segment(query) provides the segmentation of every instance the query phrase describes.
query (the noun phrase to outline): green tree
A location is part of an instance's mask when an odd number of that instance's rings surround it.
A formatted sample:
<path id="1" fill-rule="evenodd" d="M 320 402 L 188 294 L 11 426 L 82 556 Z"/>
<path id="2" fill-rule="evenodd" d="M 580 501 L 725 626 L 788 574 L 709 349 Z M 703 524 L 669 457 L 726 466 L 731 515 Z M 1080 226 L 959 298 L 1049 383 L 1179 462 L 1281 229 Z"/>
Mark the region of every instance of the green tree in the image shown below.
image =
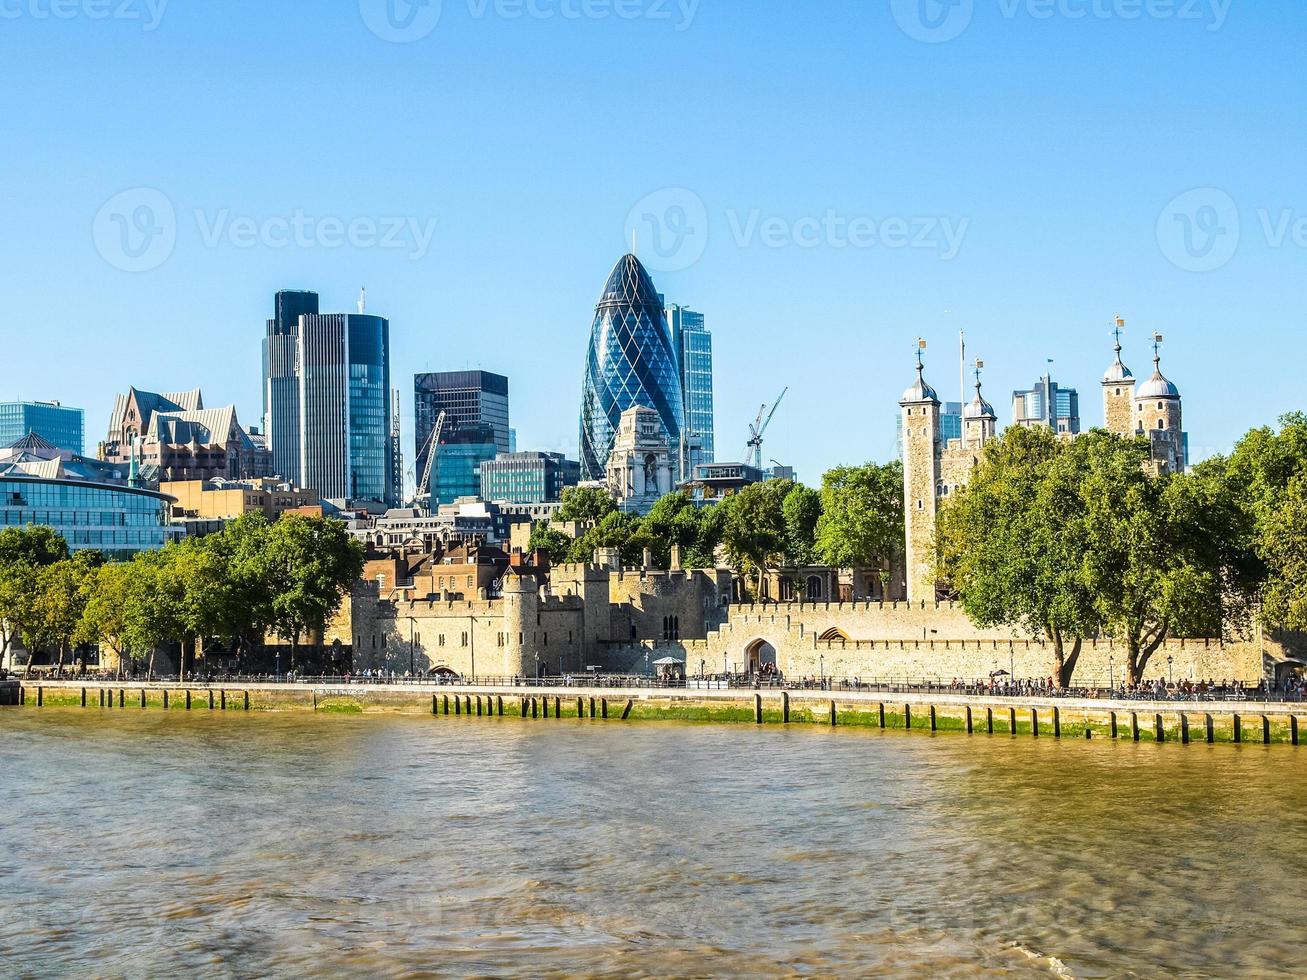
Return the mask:
<path id="1" fill-rule="evenodd" d="M 673 544 L 681 548 L 682 566 L 686 568 L 710 568 L 715 566 L 714 552 L 716 545 L 712 525 L 708 518 L 714 508 L 697 506 L 687 492 L 679 491 L 665 495 L 656 502 L 644 519 L 642 528 L 650 541 L 655 564 L 661 568 L 670 568 L 670 554 Z"/>
<path id="2" fill-rule="evenodd" d="M 137 584 L 133 562 L 110 562 L 97 569 L 94 583 L 90 587 L 79 632 L 86 642 L 99 643 L 110 648 L 121 663 L 126 659 L 130 659 L 128 619 Z"/>
<path id="3" fill-rule="evenodd" d="M 822 512 L 822 502 L 819 492 L 796 483 L 782 501 L 782 514 L 785 527 L 784 560 L 787 565 L 798 566 L 813 565 L 817 560 L 816 531 Z"/>
<path id="4" fill-rule="evenodd" d="M 540 521 L 533 524 L 528 547 L 533 552 L 538 551 L 545 552 L 553 564 L 560 564 L 566 561 L 573 542 L 569 536 L 551 526 L 549 521 Z"/>
<path id="5" fill-rule="evenodd" d="M 732 566 L 741 578 L 752 581 L 754 597 L 760 597 L 762 580 L 765 570 L 783 562 L 787 546 L 787 528 L 784 510 L 784 501 L 795 485 L 791 481 L 773 480 L 750 485 L 717 505 L 719 511 L 721 542 Z"/>
<path id="6" fill-rule="evenodd" d="M 329 619 L 339 607 L 346 592 L 361 576 L 364 563 L 364 547 L 351 537 L 343 523 L 337 520 L 288 514 L 271 525 L 263 555 L 265 581 L 271 596 L 269 625 L 281 636 L 291 640 L 291 666 L 295 668 L 299 641 L 307 633 L 322 633 Z"/>
<path id="7" fill-rule="evenodd" d="M 566 522 L 577 522 L 587 529 L 595 527 L 609 515 L 617 510 L 616 501 L 606 489 L 591 487 L 567 487 L 563 492 L 557 519 Z"/>
<path id="8" fill-rule="evenodd" d="M 821 561 L 831 566 L 846 568 L 871 567 L 890 562 L 902 551 L 905 534 L 903 508 L 903 464 L 897 460 L 885 465 L 871 464 L 831 469 L 823 477 L 821 495 L 822 513 L 816 529 L 816 551 Z"/>
<path id="9" fill-rule="evenodd" d="M 97 555 L 80 553 L 72 557 L 41 568 L 37 577 L 37 589 L 33 606 L 33 615 L 23 639 L 29 650 L 54 648 L 58 650 L 57 673 L 62 675 L 66 657 L 73 647 L 89 640 L 85 633 L 83 616 L 97 573 Z"/>
<path id="10" fill-rule="evenodd" d="M 0 667 L 7 661 L 14 639 L 36 631 L 37 605 L 40 569 L 68 559 L 69 551 L 66 541 L 50 527 L 38 525 L 0 528 Z M 27 672 L 31 665 L 29 656 Z"/>
<path id="11" fill-rule="evenodd" d="M 980 627 L 1014 626 L 1033 636 L 1046 638 L 1052 647 L 1053 674 L 1061 687 L 1069 686 L 1085 638 L 1095 634 L 1102 624 L 1091 589 L 1081 572 L 1086 546 L 1086 509 L 1077 488 L 1086 475 L 1088 442 L 1076 448 L 1057 439 L 1048 429 L 1013 427 L 999 440 L 988 444 L 981 462 L 965 488 L 948 498 L 937 519 L 938 571 L 962 603 L 969 617 Z M 1142 476 L 1140 452 L 1132 450 L 1125 465 Z M 1082 439 L 1098 440 L 1097 432 Z"/>
<path id="12" fill-rule="evenodd" d="M 642 552 L 647 540 L 642 531 L 640 519 L 635 515 L 614 510 L 608 513 L 597 525 L 591 528 L 572 544 L 568 560 L 575 563 L 593 562 L 595 550 L 599 548 L 618 548 L 624 565 L 638 565 L 642 558 Z"/>

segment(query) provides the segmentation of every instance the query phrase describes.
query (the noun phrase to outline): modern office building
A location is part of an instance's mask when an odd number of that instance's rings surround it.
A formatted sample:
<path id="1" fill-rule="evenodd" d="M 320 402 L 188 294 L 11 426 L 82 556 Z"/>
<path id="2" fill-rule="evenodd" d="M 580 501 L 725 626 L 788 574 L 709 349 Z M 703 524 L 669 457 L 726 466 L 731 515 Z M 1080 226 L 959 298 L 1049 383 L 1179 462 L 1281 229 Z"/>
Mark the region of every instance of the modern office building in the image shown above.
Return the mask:
<path id="1" fill-rule="evenodd" d="M 171 535 L 168 525 L 172 497 L 135 486 L 129 466 L 88 459 L 53 444 L 33 432 L 0 452 L 0 526 L 45 525 L 61 533 L 72 551 L 99 550 L 110 560 L 126 559 L 139 552 L 162 548 Z"/>
<path id="2" fill-rule="evenodd" d="M 482 493 L 481 468 L 484 464 L 495 459 L 499 452 L 494 428 L 488 425 L 466 425 L 447 436 L 442 436 L 431 478 L 431 509 L 443 504 L 450 504 L 462 498 L 480 498 Z"/>
<path id="3" fill-rule="evenodd" d="M 1057 433 L 1079 434 L 1081 430 L 1077 389 L 1060 387 L 1047 372 L 1030 390 L 1014 391 L 1012 399 L 1013 424 L 1029 427 L 1039 425 L 1047 426 Z"/>
<path id="4" fill-rule="evenodd" d="M 682 480 L 688 479 L 698 465 L 715 462 L 713 384 L 713 358 L 712 335 L 706 328 L 703 314 L 673 304 L 667 307 L 667 317 L 679 363 L 684 419 Z"/>
<path id="5" fill-rule="evenodd" d="M 265 421 L 275 475 L 296 486 L 317 491 L 322 500 L 395 503 L 394 456 L 391 432 L 391 410 L 389 321 L 366 313 L 361 299 L 358 314 L 320 314 L 316 293 L 286 290 L 277 294 L 274 317 L 268 321 L 264 343 Z"/>
<path id="6" fill-rule="evenodd" d="M 641 406 L 657 411 L 671 446 L 680 446 L 684 426 L 685 406 L 680 377 L 680 359 L 669 330 L 663 303 L 646 270 L 633 254 L 624 255 L 612 270 L 596 307 L 587 354 L 580 414 L 580 462 L 583 481 L 606 480 L 607 465 L 622 414 L 632 407 Z"/>
<path id="7" fill-rule="evenodd" d="M 579 463 L 567 459 L 561 454 L 541 452 L 523 452 L 499 455 L 480 464 L 481 496 L 483 500 L 498 503 L 526 504 L 559 502 L 564 489 L 579 482 Z"/>
<path id="8" fill-rule="evenodd" d="M 0 402 L 0 446 L 8 446 L 30 434 L 36 434 L 49 443 L 79 455 L 84 454 L 84 410 L 63 406 L 58 401 L 46 402 Z"/>
<path id="9" fill-rule="evenodd" d="M 480 370 L 464 371 L 440 372 L 417 375 L 414 381 L 415 407 L 415 471 L 420 479 L 427 465 L 428 444 L 437 419 L 442 410 L 447 414 L 442 439 L 447 441 L 453 434 L 467 428 L 490 427 L 498 453 L 513 452 L 513 436 L 509 423 L 509 379 L 504 376 Z"/>

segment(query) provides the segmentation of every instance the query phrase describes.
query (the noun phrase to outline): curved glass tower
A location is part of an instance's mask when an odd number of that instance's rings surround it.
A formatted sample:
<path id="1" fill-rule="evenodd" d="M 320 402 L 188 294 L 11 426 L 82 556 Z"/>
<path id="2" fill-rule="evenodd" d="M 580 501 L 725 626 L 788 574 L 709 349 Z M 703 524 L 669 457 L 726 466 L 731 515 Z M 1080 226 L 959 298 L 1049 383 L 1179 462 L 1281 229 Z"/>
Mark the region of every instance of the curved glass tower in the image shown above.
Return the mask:
<path id="1" fill-rule="evenodd" d="M 587 357 L 580 418 L 581 479 L 602 481 L 621 413 L 637 404 L 658 411 L 674 452 L 678 451 L 682 429 L 684 406 L 678 358 L 671 339 L 662 302 L 645 268 L 634 255 L 627 254 L 615 265 L 597 305 Z"/>

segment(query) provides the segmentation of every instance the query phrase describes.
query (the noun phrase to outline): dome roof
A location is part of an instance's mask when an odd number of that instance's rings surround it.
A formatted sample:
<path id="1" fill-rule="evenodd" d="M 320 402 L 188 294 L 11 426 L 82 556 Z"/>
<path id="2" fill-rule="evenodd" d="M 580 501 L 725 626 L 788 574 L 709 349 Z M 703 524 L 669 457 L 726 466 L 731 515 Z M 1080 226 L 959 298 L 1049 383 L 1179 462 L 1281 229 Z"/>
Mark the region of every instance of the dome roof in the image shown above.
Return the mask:
<path id="1" fill-rule="evenodd" d="M 1134 383 L 1134 377 L 1130 369 L 1121 361 L 1120 350 L 1118 346 L 1116 359 L 1113 364 L 1109 366 L 1103 377 L 1103 384 L 1107 385 L 1130 382 Z"/>
<path id="2" fill-rule="evenodd" d="M 917 378 L 915 383 L 905 390 L 901 398 L 901 403 L 916 402 L 939 401 L 937 394 L 934 389 L 924 381 L 924 367 L 919 358 L 917 366 Z"/>
<path id="3" fill-rule="evenodd" d="M 964 409 L 963 415 L 965 419 L 989 419 L 996 420 L 997 416 L 993 408 L 981 395 L 977 385 L 977 393 L 975 397 Z"/>
<path id="4" fill-rule="evenodd" d="M 1160 357 L 1154 357 L 1155 370 L 1151 378 L 1139 385 L 1134 395 L 1138 400 L 1161 399 L 1180 399 L 1180 393 L 1177 386 L 1163 376 L 1160 370 Z"/>

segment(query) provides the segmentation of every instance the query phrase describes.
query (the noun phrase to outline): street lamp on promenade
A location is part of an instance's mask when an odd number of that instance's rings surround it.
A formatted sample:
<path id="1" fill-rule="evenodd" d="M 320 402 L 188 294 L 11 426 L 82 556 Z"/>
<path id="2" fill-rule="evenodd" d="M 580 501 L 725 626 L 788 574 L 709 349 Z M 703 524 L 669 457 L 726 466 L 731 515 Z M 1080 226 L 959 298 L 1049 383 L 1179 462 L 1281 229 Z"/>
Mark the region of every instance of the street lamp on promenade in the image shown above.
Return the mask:
<path id="1" fill-rule="evenodd" d="M 1114 655 L 1109 655 L 1109 688 L 1113 691 L 1115 690 L 1114 677 Z"/>
<path id="2" fill-rule="evenodd" d="M 1173 686 L 1173 657 L 1169 654 L 1167 658 L 1168 670 L 1168 683 Z"/>

